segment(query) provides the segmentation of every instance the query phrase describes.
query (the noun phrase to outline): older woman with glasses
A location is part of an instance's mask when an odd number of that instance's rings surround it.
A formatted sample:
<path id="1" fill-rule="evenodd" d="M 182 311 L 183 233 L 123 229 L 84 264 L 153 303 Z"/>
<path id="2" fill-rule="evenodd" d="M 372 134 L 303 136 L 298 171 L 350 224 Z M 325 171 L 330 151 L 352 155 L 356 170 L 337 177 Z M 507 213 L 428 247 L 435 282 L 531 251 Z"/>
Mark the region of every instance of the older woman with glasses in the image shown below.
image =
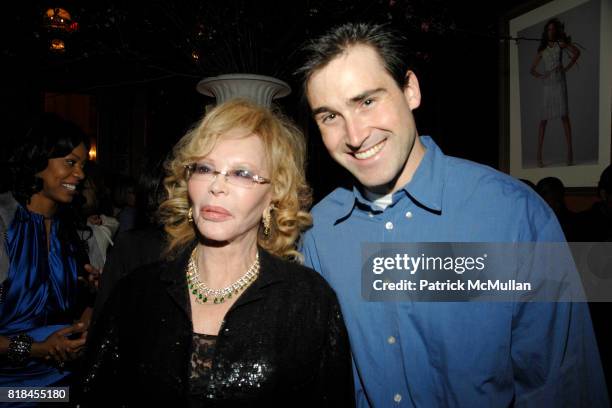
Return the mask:
<path id="1" fill-rule="evenodd" d="M 305 145 L 301 133 L 283 117 L 244 100 L 234 100 L 216 107 L 175 146 L 172 159 L 167 163 L 168 176 L 165 181 L 168 197 L 159 211 L 167 233 L 168 247 L 163 261 L 133 272 L 119 283 L 94 328 L 88 346 L 89 366 L 83 383 L 88 402 L 105 405 L 142 405 L 143 401 L 154 400 L 157 405 L 172 406 L 350 406 L 354 404 L 351 359 L 346 331 L 334 292 L 316 272 L 300 265 L 295 243 L 301 231 L 312 222 L 306 210 L 310 202 L 310 192 L 304 178 Z"/>

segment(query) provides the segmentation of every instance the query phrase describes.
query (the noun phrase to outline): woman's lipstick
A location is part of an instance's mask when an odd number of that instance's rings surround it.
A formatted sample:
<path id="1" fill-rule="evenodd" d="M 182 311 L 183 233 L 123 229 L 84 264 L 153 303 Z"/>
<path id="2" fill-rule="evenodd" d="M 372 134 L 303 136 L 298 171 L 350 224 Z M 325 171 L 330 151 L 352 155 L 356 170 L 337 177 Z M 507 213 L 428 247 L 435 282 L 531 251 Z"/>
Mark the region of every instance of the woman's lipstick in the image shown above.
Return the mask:
<path id="1" fill-rule="evenodd" d="M 203 218 L 210 221 L 224 221 L 232 217 L 232 215 L 229 211 L 222 207 L 216 206 L 205 206 L 201 208 L 200 213 Z"/>

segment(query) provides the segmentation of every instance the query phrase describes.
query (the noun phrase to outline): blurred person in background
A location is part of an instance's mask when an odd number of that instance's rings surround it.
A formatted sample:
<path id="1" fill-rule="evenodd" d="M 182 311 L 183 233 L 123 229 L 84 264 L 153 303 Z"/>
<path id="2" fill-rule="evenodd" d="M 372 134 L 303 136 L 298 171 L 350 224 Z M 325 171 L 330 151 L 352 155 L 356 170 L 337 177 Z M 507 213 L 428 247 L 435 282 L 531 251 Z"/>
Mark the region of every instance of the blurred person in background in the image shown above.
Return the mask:
<path id="1" fill-rule="evenodd" d="M 554 212 L 565 235 L 567 241 L 572 242 L 578 240 L 578 231 L 577 218 L 576 214 L 568 209 L 565 202 L 565 187 L 562 181 L 556 177 L 546 177 L 537 182 L 536 189 L 538 193 L 550 207 Z"/>
<path id="2" fill-rule="evenodd" d="M 136 185 L 136 198 L 137 216 L 134 229 L 118 233 L 110 250 L 101 276 L 93 314 L 93 322 L 97 318 L 116 283 L 124 276 L 138 267 L 158 261 L 162 256 L 166 243 L 163 225 L 158 220 L 157 213 L 159 206 L 166 196 L 163 182 L 164 176 L 163 160 L 149 160 L 143 169 Z"/>
<path id="3" fill-rule="evenodd" d="M 87 230 L 79 230 L 80 237 L 87 242 L 90 262 L 98 271 L 102 271 L 106 261 L 108 248 L 113 245 L 113 239 L 119 228 L 119 221 L 110 215 L 112 212 L 112 207 L 105 208 L 104 189 L 104 185 L 101 178 L 88 176 L 84 181 L 81 196 L 76 198 L 83 201 L 80 216 L 86 219 Z"/>
<path id="4" fill-rule="evenodd" d="M 608 242 L 612 241 L 612 165 L 609 165 L 602 173 L 599 180 L 597 188 L 597 193 L 599 200 L 593 204 L 591 208 L 578 214 L 578 222 L 580 226 L 580 241 L 593 242 Z"/>
<path id="5" fill-rule="evenodd" d="M 136 206 L 136 183 L 131 177 L 123 175 L 118 175 L 113 182 L 112 191 L 113 213 L 114 217 L 118 219 L 119 223 L 119 228 L 118 232 L 128 231 L 136 227 L 137 218 L 138 214 Z"/>

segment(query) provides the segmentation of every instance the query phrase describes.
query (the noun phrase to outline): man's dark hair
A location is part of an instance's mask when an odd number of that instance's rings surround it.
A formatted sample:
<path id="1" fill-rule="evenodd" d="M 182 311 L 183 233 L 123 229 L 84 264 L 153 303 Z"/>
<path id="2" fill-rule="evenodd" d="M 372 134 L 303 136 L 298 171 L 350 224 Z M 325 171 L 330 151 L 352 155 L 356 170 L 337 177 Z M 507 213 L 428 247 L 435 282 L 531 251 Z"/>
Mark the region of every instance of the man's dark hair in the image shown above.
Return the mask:
<path id="1" fill-rule="evenodd" d="M 600 179 L 598 183 L 598 190 L 605 190 L 607 194 L 612 194 L 612 165 L 608 165 L 601 174 Z"/>
<path id="2" fill-rule="evenodd" d="M 407 80 L 406 73 L 409 68 L 405 45 L 405 39 L 402 35 L 391 29 L 386 25 L 382 25 L 363 23 L 348 23 L 335 27 L 325 34 L 307 43 L 303 48 L 306 63 L 295 72 L 302 78 L 304 94 L 308 83 L 313 73 L 325 66 L 352 46 L 359 45 L 365 45 L 370 46 L 376 50 L 382 61 L 386 70 L 392 77 L 400 88 L 404 89 Z"/>
<path id="3" fill-rule="evenodd" d="M 556 201 L 556 202 L 563 203 L 565 192 L 565 187 L 563 183 L 559 178 L 555 177 L 546 177 L 537 182 L 536 191 L 544 198 L 550 197 Z"/>
<path id="4" fill-rule="evenodd" d="M 145 163 L 143 170 L 138 178 L 136 186 L 136 206 L 138 210 L 136 217 L 136 228 L 144 228 L 151 225 L 158 225 L 157 213 L 159 209 L 159 205 L 168 197 L 163 182 L 165 177 L 164 164 L 164 158 L 161 159 L 149 158 Z"/>

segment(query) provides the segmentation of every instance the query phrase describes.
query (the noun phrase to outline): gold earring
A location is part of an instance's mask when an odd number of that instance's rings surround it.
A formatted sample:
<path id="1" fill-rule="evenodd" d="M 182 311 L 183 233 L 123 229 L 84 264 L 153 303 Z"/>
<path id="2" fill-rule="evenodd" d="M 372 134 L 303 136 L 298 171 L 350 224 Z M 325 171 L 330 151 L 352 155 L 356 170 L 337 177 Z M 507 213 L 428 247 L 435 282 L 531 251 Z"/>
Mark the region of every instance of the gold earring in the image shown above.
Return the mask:
<path id="1" fill-rule="evenodd" d="M 263 227 L 263 233 L 264 237 L 268 238 L 270 236 L 271 226 L 271 216 L 270 211 L 272 210 L 269 210 L 264 213 L 263 219 L 262 217 Z"/>
<path id="2" fill-rule="evenodd" d="M 190 206 L 188 213 L 188 221 L 189 223 L 193 223 L 193 212 L 191 207 Z"/>

